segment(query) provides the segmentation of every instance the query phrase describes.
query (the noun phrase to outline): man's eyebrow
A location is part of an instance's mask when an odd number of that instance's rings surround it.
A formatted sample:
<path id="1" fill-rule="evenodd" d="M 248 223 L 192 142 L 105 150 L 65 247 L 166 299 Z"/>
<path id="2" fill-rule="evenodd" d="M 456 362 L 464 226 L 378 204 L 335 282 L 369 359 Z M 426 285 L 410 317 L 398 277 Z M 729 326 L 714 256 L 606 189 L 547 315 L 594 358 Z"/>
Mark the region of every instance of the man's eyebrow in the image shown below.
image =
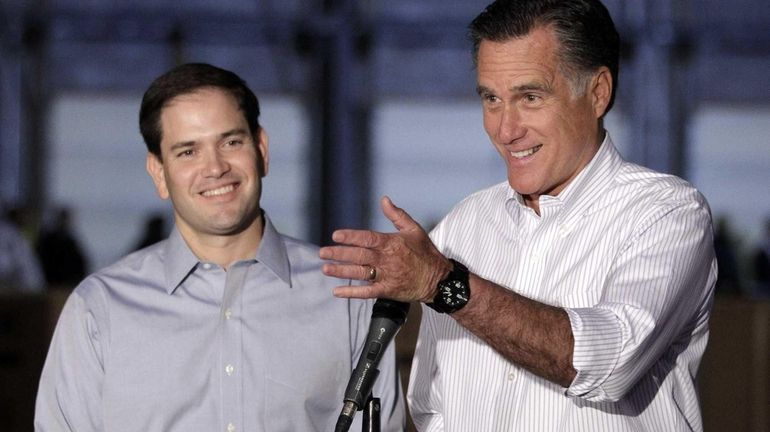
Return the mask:
<path id="1" fill-rule="evenodd" d="M 195 141 L 183 141 L 171 145 L 170 150 L 172 151 L 176 151 L 183 148 L 187 148 L 192 147 L 195 145 Z"/>
<path id="2" fill-rule="evenodd" d="M 541 85 L 535 84 L 528 84 L 524 85 L 515 87 L 514 88 L 513 90 L 520 93 L 524 92 L 533 91 L 548 91 L 549 87 Z"/>
<path id="3" fill-rule="evenodd" d="M 534 81 L 536 82 L 531 82 L 516 86 L 512 88 L 512 92 L 523 93 L 533 91 L 552 92 L 552 86 L 547 83 L 538 82 Z"/>
<path id="4" fill-rule="evenodd" d="M 490 89 L 486 87 L 481 85 L 477 85 L 476 90 L 476 91 L 478 95 L 493 94 L 494 92 Z"/>
<path id="5" fill-rule="evenodd" d="M 548 85 L 532 82 L 512 87 L 511 90 L 514 93 L 525 93 L 531 91 L 536 91 L 551 92 L 551 87 Z M 496 94 L 493 90 L 487 87 L 482 85 L 477 85 L 476 90 L 477 94 L 481 95 L 492 94 Z"/>
<path id="6" fill-rule="evenodd" d="M 220 138 L 224 138 L 237 135 L 248 135 L 248 133 L 246 129 L 242 128 L 235 128 L 220 134 Z"/>
<path id="7" fill-rule="evenodd" d="M 248 135 L 248 131 L 243 128 L 236 128 L 224 132 L 219 135 L 220 139 L 223 139 L 229 137 L 241 135 Z M 180 149 L 193 147 L 197 142 L 193 140 L 188 141 L 182 141 L 171 145 L 170 150 L 172 151 L 176 151 Z"/>

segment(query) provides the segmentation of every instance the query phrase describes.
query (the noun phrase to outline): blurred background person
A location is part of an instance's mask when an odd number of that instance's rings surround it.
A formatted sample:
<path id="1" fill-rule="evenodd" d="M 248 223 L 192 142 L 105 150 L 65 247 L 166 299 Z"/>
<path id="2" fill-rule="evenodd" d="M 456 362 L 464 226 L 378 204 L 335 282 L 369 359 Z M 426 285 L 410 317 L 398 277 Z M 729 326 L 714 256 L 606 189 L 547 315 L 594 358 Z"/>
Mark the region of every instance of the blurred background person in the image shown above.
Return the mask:
<path id="1" fill-rule="evenodd" d="M 132 251 L 135 251 L 151 245 L 165 239 L 168 235 L 166 227 L 165 219 L 162 214 L 157 213 L 148 214 L 143 227 L 143 231 L 139 240 L 133 247 Z"/>
<path id="2" fill-rule="evenodd" d="M 54 210 L 50 220 L 45 222 L 38 237 L 35 248 L 38 257 L 47 283 L 51 287 L 72 288 L 85 277 L 88 267 L 87 261 L 82 249 L 80 242 L 73 233 L 71 221 L 71 210 L 65 206 Z"/>
<path id="3" fill-rule="evenodd" d="M 718 264 L 718 275 L 715 289 L 717 294 L 740 295 L 742 291 L 740 280 L 740 270 L 738 262 L 738 251 L 737 239 L 733 233 L 727 216 L 722 215 L 718 217 L 715 225 L 714 244 L 714 248 Z"/>
<path id="4" fill-rule="evenodd" d="M 760 240 L 754 252 L 752 261 L 755 280 L 756 282 L 755 294 L 760 297 L 765 298 L 770 298 L 770 217 L 768 217 L 765 223 L 763 236 Z"/>
<path id="5" fill-rule="evenodd" d="M 4 217 L 0 217 L 0 292 L 18 292 L 31 293 L 42 292 L 45 287 L 44 276 L 37 258 L 28 241 L 22 234 L 16 224 L 9 221 Z"/>

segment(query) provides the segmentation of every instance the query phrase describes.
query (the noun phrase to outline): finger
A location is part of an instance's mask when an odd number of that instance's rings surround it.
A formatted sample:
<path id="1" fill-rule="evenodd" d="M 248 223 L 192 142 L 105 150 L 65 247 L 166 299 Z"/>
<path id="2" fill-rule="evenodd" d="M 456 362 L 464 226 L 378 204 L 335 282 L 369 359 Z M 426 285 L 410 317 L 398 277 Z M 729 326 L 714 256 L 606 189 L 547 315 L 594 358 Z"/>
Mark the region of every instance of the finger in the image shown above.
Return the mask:
<path id="1" fill-rule="evenodd" d="M 374 285 L 361 285 L 359 286 L 339 286 L 334 288 L 333 293 L 334 296 L 342 298 L 357 298 L 362 299 L 377 298 L 379 294 Z"/>
<path id="2" fill-rule="evenodd" d="M 342 244 L 367 248 L 375 248 L 380 246 L 387 239 L 385 234 L 367 230 L 361 230 L 341 229 L 335 231 L 332 235 L 332 240 L 338 243 Z"/>
<path id="3" fill-rule="evenodd" d="M 381 207 L 385 216 L 391 221 L 395 228 L 401 231 L 406 231 L 408 232 L 416 230 L 422 230 L 421 226 L 405 211 L 395 205 L 389 197 L 386 196 L 381 199 Z"/>
<path id="4" fill-rule="evenodd" d="M 335 264 L 334 264 L 327 263 L 322 266 L 322 271 L 324 275 L 341 279 L 351 279 L 372 282 L 371 277 L 373 267 L 366 265 Z"/>
<path id="5" fill-rule="evenodd" d="M 362 247 L 346 246 L 324 246 L 319 251 L 319 257 L 326 260 L 337 261 L 341 263 L 354 264 L 362 265 L 374 262 L 376 258 L 374 251 Z"/>

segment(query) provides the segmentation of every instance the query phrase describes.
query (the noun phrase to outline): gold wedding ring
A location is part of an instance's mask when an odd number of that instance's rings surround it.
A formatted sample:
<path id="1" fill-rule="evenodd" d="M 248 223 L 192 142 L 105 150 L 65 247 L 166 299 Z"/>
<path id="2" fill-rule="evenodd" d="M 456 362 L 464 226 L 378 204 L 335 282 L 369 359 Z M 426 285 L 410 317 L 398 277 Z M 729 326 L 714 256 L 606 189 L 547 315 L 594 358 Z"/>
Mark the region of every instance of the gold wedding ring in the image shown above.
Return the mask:
<path id="1" fill-rule="evenodd" d="M 377 275 L 377 271 L 375 267 L 373 266 L 367 266 L 369 269 L 368 275 L 367 279 L 370 281 L 374 281 L 376 279 Z"/>

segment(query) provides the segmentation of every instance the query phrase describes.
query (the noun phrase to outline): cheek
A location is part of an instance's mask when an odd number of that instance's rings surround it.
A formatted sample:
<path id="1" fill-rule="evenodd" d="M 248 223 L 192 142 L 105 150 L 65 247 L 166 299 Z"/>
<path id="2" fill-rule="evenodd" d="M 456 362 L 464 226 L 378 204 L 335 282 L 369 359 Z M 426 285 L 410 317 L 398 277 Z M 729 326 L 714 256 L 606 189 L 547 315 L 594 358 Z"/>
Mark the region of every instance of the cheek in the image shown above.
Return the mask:
<path id="1" fill-rule="evenodd" d="M 483 126 L 487 134 L 493 141 L 496 134 L 498 122 L 495 115 L 485 111 L 483 114 Z"/>
<path id="2" fill-rule="evenodd" d="M 181 192 L 188 188 L 193 183 L 191 183 L 193 176 L 189 173 L 179 170 L 169 170 L 165 175 L 164 187 L 167 195 L 173 197 L 176 193 Z"/>

